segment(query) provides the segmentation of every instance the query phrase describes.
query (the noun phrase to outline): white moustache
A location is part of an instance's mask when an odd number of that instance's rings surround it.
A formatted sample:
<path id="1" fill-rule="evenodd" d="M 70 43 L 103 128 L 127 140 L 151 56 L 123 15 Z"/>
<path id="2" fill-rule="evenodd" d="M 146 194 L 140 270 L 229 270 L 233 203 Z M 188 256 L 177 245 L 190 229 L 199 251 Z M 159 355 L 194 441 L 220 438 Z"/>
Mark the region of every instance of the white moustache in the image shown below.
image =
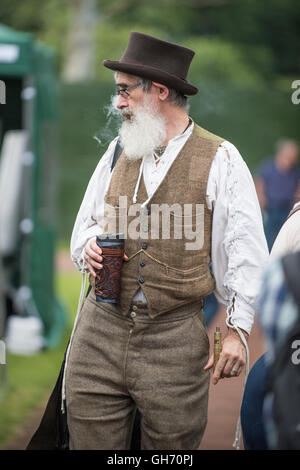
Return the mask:
<path id="1" fill-rule="evenodd" d="M 121 116 L 125 119 L 130 120 L 134 117 L 134 113 L 131 111 L 127 109 L 122 109 L 120 112 Z"/>

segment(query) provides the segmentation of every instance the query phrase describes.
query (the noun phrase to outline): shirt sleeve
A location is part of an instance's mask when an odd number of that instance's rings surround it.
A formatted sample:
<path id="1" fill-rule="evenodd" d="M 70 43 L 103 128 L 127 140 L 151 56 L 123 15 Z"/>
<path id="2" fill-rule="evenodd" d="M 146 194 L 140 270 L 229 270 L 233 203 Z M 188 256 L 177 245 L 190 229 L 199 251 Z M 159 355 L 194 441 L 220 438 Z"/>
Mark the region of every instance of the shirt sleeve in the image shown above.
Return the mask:
<path id="1" fill-rule="evenodd" d="M 117 140 L 117 136 L 110 144 L 107 150 L 100 160 L 90 180 L 76 218 L 72 233 L 70 246 L 71 258 L 77 269 L 81 271 L 87 270 L 83 256 L 86 243 L 91 239 L 102 233 L 103 227 L 104 203 L 104 199 L 111 177 L 111 173 L 110 169 Z"/>
<path id="2" fill-rule="evenodd" d="M 213 210 L 211 257 L 212 255 L 212 269 L 216 282 L 216 289 L 215 293 L 218 300 L 227 307 L 227 315 L 231 314 L 231 323 L 232 323 L 250 333 L 254 319 L 255 309 L 255 300 L 259 290 L 261 275 L 269 254 L 264 232 L 261 212 L 257 197 L 253 179 L 247 166 L 235 146 L 225 140 L 219 148 L 212 163 L 208 181 L 206 201 L 209 209 Z"/>
<path id="3" fill-rule="evenodd" d="M 273 259 L 291 252 L 295 252 L 300 250 L 300 233 L 299 229 L 300 225 L 300 209 L 287 219 L 281 228 L 275 240 L 270 254 L 270 258 Z M 298 206 L 300 203 L 296 203 L 294 207 Z"/>

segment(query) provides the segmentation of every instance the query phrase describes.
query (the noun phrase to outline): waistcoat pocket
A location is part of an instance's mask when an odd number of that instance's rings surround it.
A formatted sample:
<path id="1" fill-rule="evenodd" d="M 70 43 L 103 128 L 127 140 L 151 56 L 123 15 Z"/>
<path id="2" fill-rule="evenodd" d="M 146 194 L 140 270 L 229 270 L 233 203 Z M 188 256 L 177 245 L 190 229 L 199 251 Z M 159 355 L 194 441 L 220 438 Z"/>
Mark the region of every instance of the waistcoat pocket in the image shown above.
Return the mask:
<path id="1" fill-rule="evenodd" d="M 166 266 L 165 269 L 166 271 L 166 275 L 170 278 L 182 280 L 194 280 L 192 279 L 198 278 L 204 275 L 205 273 L 205 266 L 201 265 L 203 266 L 198 266 L 188 269 L 183 269 L 185 270 L 175 268 L 170 266 Z"/>

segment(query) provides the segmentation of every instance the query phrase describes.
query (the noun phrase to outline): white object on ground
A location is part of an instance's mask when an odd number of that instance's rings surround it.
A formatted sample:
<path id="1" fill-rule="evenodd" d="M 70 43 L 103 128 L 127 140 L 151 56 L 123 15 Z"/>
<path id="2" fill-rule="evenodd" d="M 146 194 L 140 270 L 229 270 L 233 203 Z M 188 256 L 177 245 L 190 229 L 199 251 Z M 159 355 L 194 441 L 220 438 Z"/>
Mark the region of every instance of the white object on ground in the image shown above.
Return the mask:
<path id="1" fill-rule="evenodd" d="M 41 350 L 45 344 L 45 341 L 43 335 L 43 325 L 41 320 L 36 317 L 23 317 L 16 315 L 10 315 L 7 320 L 7 328 L 5 341 L 7 350 L 8 351 L 14 354 L 25 355 L 29 355 L 34 354 Z"/>

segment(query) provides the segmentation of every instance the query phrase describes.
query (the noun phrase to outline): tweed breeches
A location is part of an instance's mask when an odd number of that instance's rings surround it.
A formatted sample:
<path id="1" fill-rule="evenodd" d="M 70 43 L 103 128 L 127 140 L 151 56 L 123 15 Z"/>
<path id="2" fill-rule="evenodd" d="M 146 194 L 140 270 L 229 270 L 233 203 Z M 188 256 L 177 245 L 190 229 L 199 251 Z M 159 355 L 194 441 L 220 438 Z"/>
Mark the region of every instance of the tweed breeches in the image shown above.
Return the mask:
<path id="1" fill-rule="evenodd" d="M 132 428 L 137 407 L 141 415 L 141 449 L 198 449 L 207 423 L 207 415 L 209 380 L 209 372 L 203 370 L 209 356 L 209 343 L 204 322 L 202 307 L 199 303 L 186 305 L 152 319 L 148 315 L 146 305 L 136 302 L 125 315 L 121 314 L 117 305 L 97 302 L 92 289 L 80 313 L 71 345 L 66 374 L 66 396 L 70 442 L 70 449 L 128 449 L 130 445 Z"/>

